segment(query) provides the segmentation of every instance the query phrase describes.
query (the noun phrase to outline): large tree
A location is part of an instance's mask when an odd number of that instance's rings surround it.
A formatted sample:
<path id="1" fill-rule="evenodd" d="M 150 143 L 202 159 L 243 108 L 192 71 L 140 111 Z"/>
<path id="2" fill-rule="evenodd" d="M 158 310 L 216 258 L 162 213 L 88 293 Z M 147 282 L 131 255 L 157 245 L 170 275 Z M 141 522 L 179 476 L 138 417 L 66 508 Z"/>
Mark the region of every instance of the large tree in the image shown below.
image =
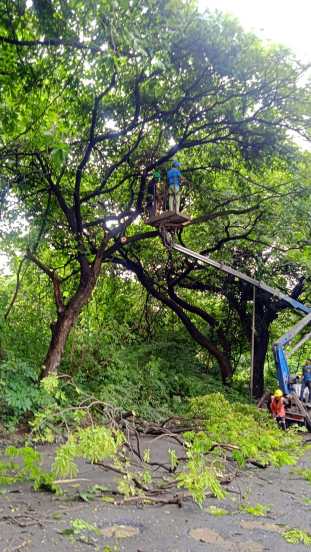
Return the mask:
<path id="1" fill-rule="evenodd" d="M 132 2 L 101 0 L 83 3 L 77 0 L 35 0 L 31 6 L 19 0 L 1 5 L 0 18 L 0 87 L 3 100 L 1 159 L 2 163 L 1 184 L 8 203 L 17 197 L 34 234 L 26 255 L 50 280 L 53 286 L 56 312 L 49 349 L 44 362 L 44 374 L 56 371 L 61 360 L 67 338 L 81 311 L 90 298 L 100 274 L 104 274 L 106 262 L 120 263 L 134 271 L 143 285 L 175 312 L 194 338 L 218 360 L 224 380 L 231 375 L 230 345 L 214 316 L 178 296 L 166 274 L 165 294 L 159 288 L 164 281 L 151 282 L 140 258 L 132 258 L 120 239 L 126 231 L 130 234 L 128 245 L 155 238 L 157 232 L 145 229 L 141 224 L 148 180 L 155 168 L 166 168 L 168 162 L 178 153 L 194 184 L 185 202 L 195 225 L 214 220 L 214 244 L 231 242 L 229 217 L 249 214 L 249 219 L 238 230 L 238 237 L 247 237 L 260 222 L 262 215 L 259 203 L 264 197 L 246 192 L 245 180 L 250 171 L 258 183 L 267 165 L 276 174 L 295 153 L 290 141 L 289 130 L 306 137 L 309 128 L 310 106 L 309 88 L 300 83 L 306 69 L 284 48 L 263 46 L 255 36 L 243 32 L 236 21 L 220 15 L 199 15 L 193 2 L 152 0 Z M 216 331 L 217 342 L 205 335 L 189 312 L 205 322 Z M 207 206 L 205 199 L 210 189 L 210 175 L 217 178 L 214 201 Z M 237 189 L 233 194 L 223 173 L 235 175 Z"/>
<path id="2" fill-rule="evenodd" d="M 309 184 L 304 176 L 303 165 L 298 164 L 293 172 L 278 170 L 276 175 L 267 169 L 258 181 L 254 180 L 249 169 L 243 193 L 234 200 L 234 192 L 242 176 L 241 162 L 238 181 L 226 162 L 226 168 L 231 188 L 229 209 L 224 194 L 224 177 L 215 176 L 218 186 L 217 190 L 213 188 L 213 178 L 208 180 L 212 191 L 204 200 L 205 216 L 199 216 L 179 235 L 179 239 L 192 249 L 226 263 L 254 278 L 267 282 L 273 287 L 294 298 L 304 302 L 310 302 L 310 249 Z M 134 241 L 114 256 L 115 262 L 135 272 L 139 280 L 151 295 L 171 307 L 181 319 L 181 313 L 190 317 L 184 324 L 197 341 L 212 353 L 219 361 L 220 366 L 226 368 L 226 360 L 230 361 L 229 370 L 233 369 L 232 363 L 246 347 L 250 353 L 252 344 L 253 288 L 250 284 L 195 261 L 174 253 L 168 262 L 159 264 L 160 251 L 153 246 L 152 253 L 146 243 L 145 249 Z M 264 384 L 264 368 L 271 332 L 271 325 L 288 306 L 286 302 L 261 290 L 256 290 L 255 297 L 254 372 L 253 392 L 256 397 L 262 395 Z M 275 338 L 280 336 L 294 323 L 291 316 L 287 325 L 278 326 Z M 222 372 L 224 380 L 227 374 L 224 368 Z M 212 345 L 218 350 L 214 354 Z"/>

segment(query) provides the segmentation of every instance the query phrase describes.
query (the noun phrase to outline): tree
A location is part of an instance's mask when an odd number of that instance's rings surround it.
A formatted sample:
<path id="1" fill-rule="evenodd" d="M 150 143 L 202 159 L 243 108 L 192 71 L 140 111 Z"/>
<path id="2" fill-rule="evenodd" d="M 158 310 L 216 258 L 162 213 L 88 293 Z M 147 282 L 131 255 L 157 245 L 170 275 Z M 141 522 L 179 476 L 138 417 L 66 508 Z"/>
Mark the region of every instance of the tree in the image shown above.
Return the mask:
<path id="1" fill-rule="evenodd" d="M 195 158 L 199 163 L 197 185 L 189 194 L 187 206 L 197 223 L 222 220 L 225 235 L 215 232 L 215 240 L 229 243 L 227 217 L 250 213 L 248 235 L 262 217 L 254 195 L 252 206 L 245 205 L 245 195 L 225 193 L 222 173 L 229 168 L 240 183 L 250 170 L 259 180 L 264 166 L 270 165 L 277 172 L 284 156 L 290 160 L 293 150 L 288 133 L 290 129 L 306 138 L 309 122 L 310 90 L 298 84 L 306 69 L 285 49 L 278 47 L 265 48 L 255 36 L 243 32 L 236 21 L 220 15 L 200 16 L 193 2 L 181 0 L 137 3 L 107 0 L 82 4 L 77 0 L 38 0 L 30 7 L 19 1 L 3 7 L 0 16 L 1 66 L 1 89 L 5 102 L 3 117 L 1 157 L 2 165 L 1 183 L 8 202 L 13 197 L 18 199 L 36 237 L 32 239 L 26 255 L 49 279 L 53 287 L 56 312 L 50 345 L 44 363 L 44 375 L 56 371 L 61 360 L 67 338 L 81 311 L 90 298 L 100 275 L 105 273 L 106 262 L 119 262 L 134 271 L 144 285 L 160 300 L 173 309 L 193 336 L 217 358 L 224 378 L 230 377 L 232 369 L 225 337 L 217 327 L 220 347 L 208 339 L 186 313 L 192 313 L 216 329 L 215 319 L 179 297 L 170 282 L 164 295 L 147 278 L 140 259 L 131 259 L 121 239 L 126 230 L 130 235 L 128 245 L 152 239 L 157 235 L 138 224 L 143 213 L 147 182 L 155 168 L 163 168 L 178 153 L 189 170 Z M 211 212 L 204 211 L 206 189 L 203 178 L 210 173 L 218 175 L 220 201 L 214 201 Z"/>
<path id="2" fill-rule="evenodd" d="M 250 276 L 268 283 L 288 295 L 303 302 L 308 302 L 310 290 L 310 267 L 307 258 L 306 238 L 308 234 L 309 214 L 309 194 L 308 181 L 304 182 L 302 167 L 298 166 L 292 173 L 277 171 L 277 186 L 269 178 L 269 171 L 261 175 L 265 183 L 253 181 L 245 190 L 245 195 L 248 199 L 247 207 L 236 204 L 235 209 L 226 209 L 226 214 L 214 203 L 220 199 L 215 190 L 206 201 L 206 216 L 203 223 L 194 219 L 192 224 L 183 232 L 182 237 L 190 248 L 213 257 L 219 261 L 223 261 Z M 252 325 L 253 289 L 251 285 L 189 259 L 182 259 L 178 253 L 165 266 L 156 264 L 160 254 L 158 249 L 151 254 L 136 244 L 128 249 L 119 262 L 135 272 L 148 291 L 166 304 L 173 301 L 193 318 L 188 324 L 189 332 L 196 333 L 189 326 L 195 323 L 204 334 L 197 337 L 198 341 L 216 357 L 222 351 L 230 363 L 229 370 L 234 368 L 231 364 L 234 358 L 238 358 L 241 347 L 250 349 L 252 344 Z M 257 290 L 255 299 L 256 303 L 253 395 L 259 396 L 263 394 L 264 380 L 264 366 L 269 343 L 271 324 L 288 305 L 263 291 Z M 215 355 L 209 344 L 215 345 L 218 351 Z M 286 325 L 279 330 L 279 338 L 285 331 Z M 231 186 L 234 190 L 234 178 L 230 175 Z M 305 263 L 301 252 L 305 252 Z M 247 179 L 252 179 L 249 171 Z M 224 380 L 227 373 L 223 370 Z M 138 263 L 138 257 L 144 261 Z"/>

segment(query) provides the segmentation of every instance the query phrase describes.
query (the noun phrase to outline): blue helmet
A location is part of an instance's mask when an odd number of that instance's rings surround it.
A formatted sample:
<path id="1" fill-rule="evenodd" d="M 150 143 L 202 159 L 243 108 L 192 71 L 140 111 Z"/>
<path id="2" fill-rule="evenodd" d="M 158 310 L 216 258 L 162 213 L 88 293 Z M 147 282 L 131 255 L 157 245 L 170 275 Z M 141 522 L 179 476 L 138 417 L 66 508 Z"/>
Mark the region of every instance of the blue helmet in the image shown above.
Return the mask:
<path id="1" fill-rule="evenodd" d="M 172 166 L 179 167 L 181 166 L 181 163 L 176 160 L 173 160 L 172 164 L 174 165 Z"/>

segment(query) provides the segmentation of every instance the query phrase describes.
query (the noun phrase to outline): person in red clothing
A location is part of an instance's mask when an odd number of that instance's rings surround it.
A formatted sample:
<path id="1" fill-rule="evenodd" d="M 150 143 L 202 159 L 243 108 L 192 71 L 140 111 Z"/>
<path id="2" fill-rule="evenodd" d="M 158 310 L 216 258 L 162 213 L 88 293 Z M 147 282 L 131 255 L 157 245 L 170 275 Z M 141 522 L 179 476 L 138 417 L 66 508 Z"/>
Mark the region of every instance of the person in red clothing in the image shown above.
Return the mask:
<path id="1" fill-rule="evenodd" d="M 270 407 L 273 418 L 275 418 L 278 424 L 281 429 L 286 430 L 285 409 L 285 405 L 286 403 L 281 390 L 277 389 L 272 397 Z"/>

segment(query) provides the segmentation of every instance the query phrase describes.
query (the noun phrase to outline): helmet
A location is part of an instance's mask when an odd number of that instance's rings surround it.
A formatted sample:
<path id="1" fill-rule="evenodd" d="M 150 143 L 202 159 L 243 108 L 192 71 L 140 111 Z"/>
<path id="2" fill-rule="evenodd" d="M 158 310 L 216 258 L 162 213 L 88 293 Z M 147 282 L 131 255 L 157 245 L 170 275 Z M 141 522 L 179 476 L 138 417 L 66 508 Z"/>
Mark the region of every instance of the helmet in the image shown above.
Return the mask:
<path id="1" fill-rule="evenodd" d="M 277 389 L 274 393 L 274 397 L 279 398 L 281 398 L 283 396 L 283 392 L 279 389 Z"/>
<path id="2" fill-rule="evenodd" d="M 173 160 L 172 164 L 174 165 L 172 166 L 179 167 L 180 167 L 181 163 L 176 160 Z"/>

